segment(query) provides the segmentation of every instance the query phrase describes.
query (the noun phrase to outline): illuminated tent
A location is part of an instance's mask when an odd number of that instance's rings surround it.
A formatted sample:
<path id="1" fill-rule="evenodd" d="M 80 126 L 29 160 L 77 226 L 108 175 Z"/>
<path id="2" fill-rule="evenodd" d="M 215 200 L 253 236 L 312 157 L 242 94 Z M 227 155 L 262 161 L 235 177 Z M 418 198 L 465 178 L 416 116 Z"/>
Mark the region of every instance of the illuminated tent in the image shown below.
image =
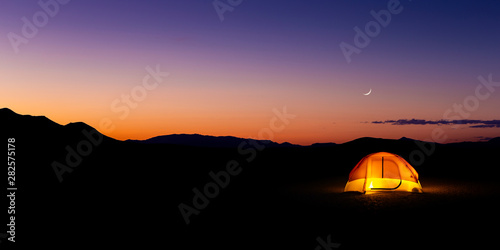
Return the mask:
<path id="1" fill-rule="evenodd" d="M 422 188 L 420 184 L 418 174 L 412 166 L 403 158 L 395 154 L 384 152 L 380 152 L 378 153 L 374 153 L 364 157 L 354 168 L 349 175 L 349 179 L 344 190 L 346 192 L 355 191 L 357 192 L 368 193 L 380 191 L 393 191 L 422 192 Z"/>

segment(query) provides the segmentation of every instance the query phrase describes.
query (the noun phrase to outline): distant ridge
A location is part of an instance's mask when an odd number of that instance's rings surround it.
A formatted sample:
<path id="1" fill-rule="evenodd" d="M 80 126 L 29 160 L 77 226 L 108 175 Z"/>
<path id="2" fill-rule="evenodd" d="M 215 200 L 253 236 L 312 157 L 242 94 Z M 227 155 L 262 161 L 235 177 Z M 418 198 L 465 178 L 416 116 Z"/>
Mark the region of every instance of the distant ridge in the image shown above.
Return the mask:
<path id="1" fill-rule="evenodd" d="M 331 143 L 315 143 L 309 146 L 312 147 L 330 147 L 338 145 L 338 144 L 330 142 Z"/>
<path id="2" fill-rule="evenodd" d="M 126 140 L 132 142 L 144 143 L 149 144 L 169 144 L 191 146 L 204 147 L 227 148 L 236 148 L 243 142 L 255 139 L 241 138 L 230 136 L 212 136 L 196 134 L 174 134 L 170 135 L 166 135 L 158 136 L 148 139 L 144 140 Z M 299 145 L 295 145 L 287 142 L 281 143 L 277 143 L 272 141 L 266 140 L 254 140 L 258 143 L 267 147 L 300 147 Z"/>
<path id="3" fill-rule="evenodd" d="M 413 139 L 405 137 L 402 137 L 398 140 L 403 141 L 415 141 L 415 139 Z"/>
<path id="4" fill-rule="evenodd" d="M 500 137 L 495 137 L 497 138 L 493 138 L 488 141 L 488 143 L 496 144 L 500 145 Z"/>
<path id="5" fill-rule="evenodd" d="M 39 138 L 47 139 L 51 138 L 64 141 L 79 136 L 84 129 L 88 131 L 94 128 L 83 122 L 76 122 L 63 125 L 56 123 L 44 116 L 21 115 L 8 108 L 0 108 L 0 120 L 3 124 L 1 132 L 5 132 L 23 134 L 34 139 Z M 147 144 L 165 144 L 204 147 L 217 148 L 236 148 L 243 142 L 247 142 L 255 139 L 244 138 L 240 138 L 232 136 L 214 136 L 195 134 L 173 134 L 153 137 L 145 140 L 125 140 L 128 142 Z M 267 140 L 254 140 L 258 143 L 267 147 L 278 148 L 309 147 L 324 148 L 342 145 L 351 146 L 370 145 L 374 148 L 379 148 L 382 146 L 396 149 L 402 146 L 413 146 L 414 142 L 419 142 L 419 140 L 403 137 L 398 140 L 368 137 L 363 137 L 340 144 L 332 143 L 315 143 L 309 146 L 303 146 L 290 143 L 289 142 L 279 143 Z M 486 142 L 456 142 L 447 144 L 462 146 L 491 144 L 489 145 L 500 145 L 500 137 L 495 137 Z M 103 136 L 107 140 L 118 141 L 109 137 Z"/>

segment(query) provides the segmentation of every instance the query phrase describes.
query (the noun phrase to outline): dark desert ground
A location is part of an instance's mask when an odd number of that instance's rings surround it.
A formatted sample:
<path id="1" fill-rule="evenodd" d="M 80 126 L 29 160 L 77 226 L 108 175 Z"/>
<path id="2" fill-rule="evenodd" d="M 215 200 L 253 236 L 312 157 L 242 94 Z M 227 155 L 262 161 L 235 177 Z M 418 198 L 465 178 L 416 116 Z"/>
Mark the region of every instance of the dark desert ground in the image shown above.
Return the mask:
<path id="1" fill-rule="evenodd" d="M 91 127 L 83 123 L 74 123 L 63 126 L 44 118 L 17 114 L 8 109 L 1 109 L 0 114 L 2 125 L 2 139 L 16 137 L 17 218 L 16 235 L 20 247 L 31 247 L 55 249 L 92 248 L 98 247 L 144 249 L 327 249 L 320 246 L 320 240 L 332 243 L 330 249 L 380 248 L 385 249 L 417 248 L 474 249 L 495 246 L 499 220 L 498 209 L 498 186 L 500 142 L 498 138 L 485 142 L 446 144 L 436 144 L 434 152 L 419 166 L 414 166 L 419 174 L 424 194 L 395 192 L 370 194 L 342 193 L 350 171 L 362 157 L 370 153 L 384 151 L 398 154 L 407 159 L 410 152 L 419 148 L 411 139 L 397 140 L 362 138 L 343 144 L 327 144 L 311 146 L 276 145 L 255 149 L 253 153 L 241 154 L 237 148 L 203 147 L 115 140 L 104 136 L 101 143 L 93 148 L 72 171 L 63 174 L 63 181 L 59 182 L 51 164 L 55 161 L 64 163 L 67 155 L 66 145 L 74 148 L 83 140 L 88 140 L 81 131 L 92 131 Z M 187 226 L 179 209 L 179 204 L 193 205 L 193 187 L 202 190 L 207 183 L 214 182 L 208 173 L 224 171 L 228 162 L 235 160 L 242 171 L 231 177 L 229 183 L 217 193 L 197 215 L 191 215 Z"/>

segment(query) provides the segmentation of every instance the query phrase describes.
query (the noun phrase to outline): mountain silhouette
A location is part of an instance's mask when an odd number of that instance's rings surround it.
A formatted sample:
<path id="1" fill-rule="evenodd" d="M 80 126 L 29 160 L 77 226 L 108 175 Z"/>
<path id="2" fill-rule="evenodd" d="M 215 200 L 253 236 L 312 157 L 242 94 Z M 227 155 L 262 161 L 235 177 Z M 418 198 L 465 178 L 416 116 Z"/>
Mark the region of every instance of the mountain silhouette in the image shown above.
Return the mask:
<path id="1" fill-rule="evenodd" d="M 3 133 L 10 133 L 11 135 L 15 135 L 22 138 L 28 139 L 53 141 L 66 142 L 78 140 L 81 136 L 81 131 L 91 131 L 96 129 L 82 122 L 76 122 L 63 125 L 56 123 L 44 116 L 20 115 L 7 108 L 2 108 L 0 111 L 0 118 L 3 123 Z M 106 141 L 117 141 L 114 139 L 106 136 L 99 133 Z"/>
<path id="2" fill-rule="evenodd" d="M 64 125 L 56 123 L 44 116 L 20 115 L 7 108 L 2 108 L 0 111 L 0 117 L 5 125 L 4 131 L 10 130 L 11 132 L 20 133 L 27 135 L 31 135 L 35 138 L 40 137 L 46 137 L 52 134 L 58 135 L 52 139 L 74 140 L 82 130 L 95 130 L 94 128 L 82 122 L 75 122 Z M 165 144 L 215 148 L 236 148 L 243 142 L 253 140 L 269 148 L 282 147 L 304 147 L 304 146 L 293 144 L 287 142 L 279 143 L 268 140 L 260 140 L 230 136 L 215 136 L 195 134 L 173 134 L 169 135 L 163 135 L 154 137 L 144 140 L 125 140 L 129 142 L 147 144 Z M 330 143 L 315 143 L 310 145 L 310 147 L 331 147 L 341 145 L 351 146 L 362 145 L 373 145 L 378 147 L 382 145 L 395 146 L 410 145 L 415 142 L 426 142 L 405 137 L 403 137 L 397 140 L 389 139 L 366 137 L 362 137 L 342 144 Z M 449 144 L 466 144 L 472 147 L 483 144 L 485 142 L 459 142 Z M 500 144 L 500 137 L 489 139 L 488 144 Z M 106 141 L 118 141 L 102 134 Z"/>
<path id="3" fill-rule="evenodd" d="M 4 124 L 2 131 L 5 137 L 15 137 L 22 141 L 26 142 L 23 146 L 34 152 L 32 155 L 49 164 L 55 161 L 64 162 L 67 157 L 67 147 L 76 149 L 80 142 L 89 141 L 89 134 L 102 138 L 103 144 L 96 148 L 104 154 L 109 151 L 117 152 L 116 148 L 124 148 L 128 150 L 135 148 L 139 151 L 149 148 L 156 153 L 162 148 L 180 150 L 211 152 L 218 152 L 218 148 L 236 152 L 231 149 L 243 149 L 250 146 L 252 139 L 248 139 L 229 136 L 211 136 L 195 134 L 179 134 L 158 136 L 145 140 L 135 140 L 119 141 L 101 134 L 90 126 L 82 122 L 78 122 L 60 125 L 43 116 L 20 115 L 7 108 L 2 108 L 0 112 L 0 118 Z M 491 139 L 487 142 L 466 142 L 443 144 L 433 143 L 411 139 L 404 137 L 397 140 L 367 137 L 363 137 L 340 144 L 330 143 L 316 143 L 309 146 L 301 146 L 288 143 L 278 143 L 266 140 L 255 140 L 256 145 L 260 145 L 269 150 L 281 150 L 275 152 L 294 155 L 321 154 L 325 153 L 342 156 L 342 159 L 348 159 L 344 171 L 348 171 L 352 164 L 366 155 L 375 152 L 385 151 L 397 154 L 411 161 L 423 164 L 420 171 L 434 175 L 457 175 L 461 176 L 476 175 L 481 176 L 479 172 L 469 173 L 463 168 L 465 164 L 486 166 L 490 168 L 489 163 L 500 146 L 500 137 Z M 47 176 L 50 180 L 54 178 L 53 173 L 40 173 L 40 176 Z M 317 166 L 309 166 L 310 170 L 322 165 L 318 162 Z M 327 172 L 320 168 L 317 173 Z M 322 159 L 323 155 L 317 159 Z M 209 151 L 205 149 L 214 149 Z"/>
<path id="4" fill-rule="evenodd" d="M 497 138 L 493 138 L 488 141 L 488 143 L 499 145 L 500 145 L 500 137 L 495 137 Z"/>
<path id="5" fill-rule="evenodd" d="M 169 144 L 190 146 L 205 147 L 228 148 L 236 148 L 242 143 L 249 140 L 253 140 L 254 139 L 247 139 L 230 136 L 213 136 L 194 134 L 173 134 L 171 135 L 166 135 L 154 137 L 146 140 L 126 140 L 132 142 L 137 142 L 151 144 Z M 298 147 L 298 145 L 294 145 L 286 142 L 282 144 L 267 140 L 255 140 L 257 142 L 268 147 Z"/>

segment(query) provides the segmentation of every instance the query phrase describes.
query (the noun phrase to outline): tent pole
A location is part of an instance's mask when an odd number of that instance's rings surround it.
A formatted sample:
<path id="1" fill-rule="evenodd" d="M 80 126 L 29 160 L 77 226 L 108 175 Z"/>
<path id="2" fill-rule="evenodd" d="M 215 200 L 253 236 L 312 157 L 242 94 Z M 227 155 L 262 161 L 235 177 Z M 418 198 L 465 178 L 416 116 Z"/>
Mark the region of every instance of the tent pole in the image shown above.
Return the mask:
<path id="1" fill-rule="evenodd" d="M 384 157 L 382 157 L 382 178 L 384 178 Z"/>

